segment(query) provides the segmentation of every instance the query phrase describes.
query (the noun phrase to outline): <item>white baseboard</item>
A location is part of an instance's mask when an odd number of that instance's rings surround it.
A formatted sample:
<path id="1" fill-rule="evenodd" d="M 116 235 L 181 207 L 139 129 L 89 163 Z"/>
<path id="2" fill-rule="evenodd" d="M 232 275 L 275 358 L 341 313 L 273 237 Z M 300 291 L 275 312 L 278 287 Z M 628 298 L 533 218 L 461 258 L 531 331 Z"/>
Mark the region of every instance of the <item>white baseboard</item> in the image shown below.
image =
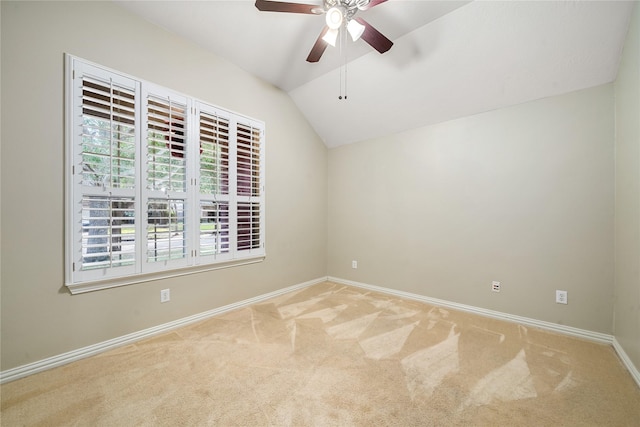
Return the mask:
<path id="1" fill-rule="evenodd" d="M 0 372 L 0 384 L 2 384 L 40 372 L 57 367 L 122 346 L 136 342 L 173 329 L 233 310 L 255 304 L 274 297 L 326 281 L 328 277 L 323 277 L 295 285 L 272 292 L 187 317 L 102 342 L 38 361 Z"/>
<path id="2" fill-rule="evenodd" d="M 403 298 L 415 300 L 438 306 L 444 307 L 502 320 L 508 321 L 539 328 L 559 333 L 602 343 L 609 344 L 613 344 L 613 336 L 606 334 L 591 331 L 553 323 L 496 311 L 457 303 L 402 291 L 367 284 L 333 277 L 328 277 L 329 281 L 341 284 L 349 285 Z"/>
<path id="3" fill-rule="evenodd" d="M 640 372 L 633 363 L 615 337 L 613 339 L 613 346 L 616 352 L 621 360 L 636 382 L 639 388 L 640 386 Z"/>

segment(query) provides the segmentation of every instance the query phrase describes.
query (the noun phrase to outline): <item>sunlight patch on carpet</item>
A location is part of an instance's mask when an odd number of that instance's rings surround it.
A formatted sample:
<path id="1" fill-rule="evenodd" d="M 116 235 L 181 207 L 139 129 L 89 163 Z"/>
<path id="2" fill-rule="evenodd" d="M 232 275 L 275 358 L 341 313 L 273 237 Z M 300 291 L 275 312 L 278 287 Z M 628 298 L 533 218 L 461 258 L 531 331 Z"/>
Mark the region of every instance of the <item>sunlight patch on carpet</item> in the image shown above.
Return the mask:
<path id="1" fill-rule="evenodd" d="M 379 316 L 380 312 L 376 312 L 371 314 L 354 319 L 328 328 L 327 333 L 335 339 L 357 339 L 369 326 L 375 319 Z"/>
<path id="2" fill-rule="evenodd" d="M 343 304 L 338 306 L 328 308 L 308 313 L 298 316 L 298 319 L 315 318 L 319 318 L 323 323 L 327 323 L 333 320 L 341 313 L 348 308 L 349 305 Z"/>
<path id="3" fill-rule="evenodd" d="M 365 352 L 367 358 L 378 360 L 389 357 L 399 352 L 403 347 L 407 339 L 413 330 L 420 322 L 415 322 L 394 330 L 368 338 L 360 342 L 361 347 Z"/>
<path id="4" fill-rule="evenodd" d="M 492 371 L 480 380 L 472 389 L 469 396 L 459 408 L 460 412 L 464 407 L 486 405 L 495 401 L 499 401 L 504 402 L 537 397 L 537 394 L 526 359 L 524 348 L 513 359 L 502 366 Z"/>
<path id="5" fill-rule="evenodd" d="M 458 350 L 459 334 L 454 334 L 454 328 L 452 327 L 448 337 L 443 341 L 433 346 L 418 351 L 404 358 L 401 362 L 402 367 L 405 373 L 405 378 L 408 390 L 413 401 L 418 396 L 430 397 L 434 391 L 448 375 L 459 372 L 459 355 Z"/>
<path id="6" fill-rule="evenodd" d="M 300 302 L 286 305 L 282 307 L 278 308 L 278 312 L 283 319 L 291 318 L 299 315 L 303 313 L 311 307 L 321 301 L 325 299 L 323 296 L 318 298 L 314 298 Z"/>

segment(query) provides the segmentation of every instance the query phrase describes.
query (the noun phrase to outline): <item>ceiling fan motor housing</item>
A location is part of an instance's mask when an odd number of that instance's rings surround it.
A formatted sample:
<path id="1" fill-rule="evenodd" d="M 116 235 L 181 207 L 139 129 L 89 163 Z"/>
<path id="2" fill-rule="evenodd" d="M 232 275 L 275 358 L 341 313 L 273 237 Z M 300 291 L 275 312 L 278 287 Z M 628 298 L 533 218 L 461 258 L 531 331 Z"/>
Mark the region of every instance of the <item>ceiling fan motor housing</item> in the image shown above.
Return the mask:
<path id="1" fill-rule="evenodd" d="M 333 30 L 337 30 L 342 26 L 346 13 L 346 9 L 342 6 L 335 6 L 331 8 L 326 12 L 326 23 L 329 28 Z"/>

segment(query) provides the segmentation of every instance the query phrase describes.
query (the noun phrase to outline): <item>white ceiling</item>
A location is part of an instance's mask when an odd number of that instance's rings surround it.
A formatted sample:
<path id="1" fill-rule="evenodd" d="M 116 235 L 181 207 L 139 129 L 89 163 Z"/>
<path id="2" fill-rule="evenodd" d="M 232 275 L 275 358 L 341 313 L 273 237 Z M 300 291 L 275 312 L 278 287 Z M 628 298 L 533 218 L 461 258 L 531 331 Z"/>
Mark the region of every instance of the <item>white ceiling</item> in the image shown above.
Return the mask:
<path id="1" fill-rule="evenodd" d="M 252 1 L 115 1 L 122 6 L 165 29 L 187 38 L 284 90 L 289 94 L 328 147 L 332 147 L 391 134 L 409 129 L 610 82 L 615 79 L 634 1 L 423 1 L 391 0 L 358 14 L 394 42 L 392 49 L 381 56 L 363 41 L 347 42 L 342 54 L 347 56 L 346 77 L 348 100 L 341 100 L 341 57 L 339 48 L 328 47 L 319 63 L 309 64 L 305 59 L 324 25 L 324 16 L 285 13 L 259 12 Z M 316 3 L 312 0 L 299 0 L 305 3 Z"/>

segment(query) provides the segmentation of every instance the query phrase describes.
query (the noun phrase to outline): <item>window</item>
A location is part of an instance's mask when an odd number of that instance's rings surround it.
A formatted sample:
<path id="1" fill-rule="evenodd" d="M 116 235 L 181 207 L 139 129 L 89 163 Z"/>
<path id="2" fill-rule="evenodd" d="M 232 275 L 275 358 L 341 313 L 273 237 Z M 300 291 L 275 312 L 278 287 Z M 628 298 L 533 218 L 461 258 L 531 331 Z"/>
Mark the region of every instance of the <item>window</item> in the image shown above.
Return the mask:
<path id="1" fill-rule="evenodd" d="M 265 256 L 264 195 L 264 126 L 262 122 L 238 115 L 145 81 L 114 72 L 74 57 L 67 56 L 67 182 L 66 285 L 75 293 L 176 274 L 261 260 Z"/>

